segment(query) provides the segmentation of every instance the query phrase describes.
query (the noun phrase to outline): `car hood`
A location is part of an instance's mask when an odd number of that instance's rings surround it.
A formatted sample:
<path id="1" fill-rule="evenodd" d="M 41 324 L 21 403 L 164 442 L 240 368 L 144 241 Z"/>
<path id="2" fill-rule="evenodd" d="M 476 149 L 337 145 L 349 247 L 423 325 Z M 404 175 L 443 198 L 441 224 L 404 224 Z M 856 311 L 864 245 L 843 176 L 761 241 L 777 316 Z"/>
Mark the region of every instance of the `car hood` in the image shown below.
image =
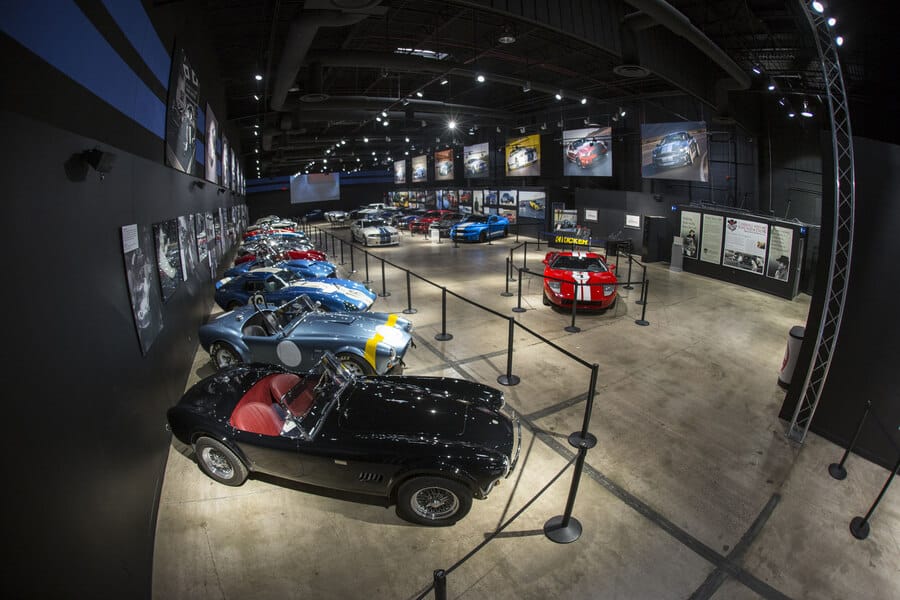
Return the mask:
<path id="1" fill-rule="evenodd" d="M 461 223 L 456 223 L 450 228 L 458 230 L 464 230 L 469 228 L 473 228 L 473 229 L 482 227 L 486 227 L 487 225 L 486 223 L 470 222 L 465 222 Z"/>
<path id="2" fill-rule="evenodd" d="M 617 280 L 614 274 L 610 271 L 603 272 L 587 271 L 557 270 L 558 269 L 546 268 L 544 274 L 545 276 L 555 279 L 573 282 L 577 279 L 581 281 L 587 276 L 586 282 L 595 283 L 615 283 Z"/>
<path id="3" fill-rule="evenodd" d="M 363 435 L 379 437 L 416 437 L 424 439 L 485 445 L 495 449 L 508 446 L 512 437 L 512 425 L 509 418 L 499 412 L 503 402 L 502 392 L 478 383 L 455 379 L 431 377 L 369 377 L 359 379 L 342 403 L 340 422 L 342 428 Z"/>
<path id="4" fill-rule="evenodd" d="M 678 151 L 688 147 L 688 142 L 678 141 L 680 142 L 671 142 L 657 147 L 654 151 L 656 153 L 670 153 Z"/>
<path id="5" fill-rule="evenodd" d="M 349 342 L 355 338 L 362 343 L 375 339 L 394 348 L 399 352 L 408 346 L 411 338 L 409 331 L 411 324 L 405 319 L 401 320 L 394 315 L 388 315 L 384 313 L 317 313 L 308 313 L 289 336 L 302 339 L 314 336 L 323 336 Z"/>

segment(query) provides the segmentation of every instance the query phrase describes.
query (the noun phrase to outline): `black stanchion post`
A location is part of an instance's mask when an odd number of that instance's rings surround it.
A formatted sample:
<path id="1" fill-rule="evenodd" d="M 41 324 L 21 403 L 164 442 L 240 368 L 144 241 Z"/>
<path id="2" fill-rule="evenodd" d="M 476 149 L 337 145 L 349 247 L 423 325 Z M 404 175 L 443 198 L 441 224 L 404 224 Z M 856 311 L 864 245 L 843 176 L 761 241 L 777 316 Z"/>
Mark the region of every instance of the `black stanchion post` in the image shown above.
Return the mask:
<path id="1" fill-rule="evenodd" d="M 505 297 L 509 297 L 513 295 L 509 290 L 509 286 L 511 267 L 511 263 L 509 258 L 507 256 L 506 261 L 506 272 L 504 277 L 505 281 L 505 291 L 500 293 L 500 295 Z"/>
<path id="2" fill-rule="evenodd" d="M 512 308 L 512 311 L 517 313 L 526 312 L 526 310 L 521 306 L 522 300 L 522 271 L 520 268 L 518 271 L 518 297 L 517 306 Z"/>
<path id="3" fill-rule="evenodd" d="M 453 338 L 452 334 L 447 333 L 446 328 L 446 316 L 447 294 L 446 287 L 442 287 L 442 329 L 440 334 L 435 335 L 435 339 L 439 341 L 447 341 Z"/>
<path id="4" fill-rule="evenodd" d="M 322 235 L 324 243 L 324 251 L 327 257 L 328 251 L 328 243 L 329 235 L 331 235 L 327 232 L 323 232 L 323 235 Z"/>
<path id="5" fill-rule="evenodd" d="M 345 264 L 344 259 L 344 241 L 342 238 L 340 241 L 340 260 L 339 265 L 343 265 Z"/>
<path id="6" fill-rule="evenodd" d="M 649 280 L 645 280 L 643 286 L 644 302 L 643 300 L 641 318 L 635 321 L 636 324 L 640 326 L 647 326 L 650 324 L 646 319 L 646 310 L 648 299 Z"/>
<path id="7" fill-rule="evenodd" d="M 581 431 L 572 433 L 568 438 L 569 444 L 578 449 L 578 453 L 569 494 L 563 515 L 553 517 L 545 523 L 543 529 L 546 536 L 553 541 L 560 544 L 573 542 L 580 538 L 582 531 L 582 525 L 576 518 L 571 516 L 587 451 L 595 446 L 598 438 L 588 432 L 599 369 L 599 365 L 593 364 L 582 429 Z"/>
<path id="8" fill-rule="evenodd" d="M 513 269 L 512 267 L 514 259 L 513 256 L 513 250 L 511 247 L 510 251 L 510 255 L 508 259 L 508 277 L 509 281 L 515 281 L 515 277 L 513 275 Z"/>
<path id="9" fill-rule="evenodd" d="M 623 289 L 631 290 L 633 287 L 631 284 L 632 266 L 633 258 L 631 253 L 629 251 L 628 257 L 629 261 L 628 263 L 627 282 Z"/>
<path id="10" fill-rule="evenodd" d="M 407 269 L 406 274 L 407 303 L 408 307 L 402 311 L 405 314 L 413 314 L 417 313 L 417 309 L 414 309 L 411 304 L 411 278 L 410 273 Z"/>
<path id="11" fill-rule="evenodd" d="M 515 241 L 518 245 L 519 239 L 519 225 L 517 221 L 516 226 L 516 236 Z"/>
<path id="12" fill-rule="evenodd" d="M 640 298 L 635 303 L 642 306 L 645 302 L 646 294 L 646 284 L 647 280 L 646 275 L 646 267 L 643 268 L 641 287 L 642 286 Z"/>
<path id="13" fill-rule="evenodd" d="M 581 329 L 575 325 L 577 306 L 577 302 L 578 290 L 579 284 L 573 282 L 573 299 L 572 303 L 571 324 L 563 329 L 570 333 L 576 333 L 581 331 Z"/>
<path id="14" fill-rule="evenodd" d="M 364 250 L 365 268 L 365 280 L 362 282 L 367 285 L 373 282 L 369 279 L 369 255 L 368 251 Z"/>
<path id="15" fill-rule="evenodd" d="M 350 245 L 350 263 L 351 267 L 350 272 L 352 273 L 356 273 L 356 271 L 354 263 L 354 246 L 351 242 Z"/>
<path id="16" fill-rule="evenodd" d="M 446 572 L 442 569 L 436 569 L 433 574 L 433 579 L 435 596 L 435 600 L 447 600 L 447 595 Z"/>
<path id="17" fill-rule="evenodd" d="M 876 499 L 864 517 L 855 517 L 851 520 L 850 527 L 852 535 L 858 539 L 866 539 L 870 532 L 869 520 L 900 468 L 900 458 L 885 483 Z"/>
<path id="18" fill-rule="evenodd" d="M 862 414 L 853 437 L 850 443 L 846 449 L 839 463 L 831 463 L 828 468 L 829 475 L 838 480 L 846 479 L 847 473 L 844 467 L 845 462 L 855 446 L 871 406 L 871 400 L 867 400 L 863 414 Z"/>
<path id="19" fill-rule="evenodd" d="M 385 267 L 385 262 L 383 258 L 381 260 L 381 267 L 382 289 L 382 293 L 379 295 L 382 297 L 387 297 L 391 295 L 390 292 L 386 291 Z"/>
<path id="20" fill-rule="evenodd" d="M 514 342 L 514 333 L 515 323 L 514 318 L 510 317 L 509 316 L 508 321 L 509 328 L 508 333 L 508 346 L 507 369 L 505 374 L 498 377 L 497 379 L 498 383 L 507 386 L 512 386 L 516 385 L 520 382 L 520 378 L 512 373 L 513 348 Z"/>

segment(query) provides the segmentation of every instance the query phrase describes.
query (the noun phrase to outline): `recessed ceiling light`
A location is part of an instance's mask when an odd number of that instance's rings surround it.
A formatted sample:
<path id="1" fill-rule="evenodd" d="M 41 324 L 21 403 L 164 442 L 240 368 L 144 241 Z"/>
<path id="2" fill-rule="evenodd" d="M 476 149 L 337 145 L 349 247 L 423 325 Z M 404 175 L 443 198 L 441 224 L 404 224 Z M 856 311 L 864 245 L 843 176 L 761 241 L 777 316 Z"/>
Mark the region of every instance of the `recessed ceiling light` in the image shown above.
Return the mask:
<path id="1" fill-rule="evenodd" d="M 263 77 L 261 74 L 256 74 L 254 77 L 256 81 L 262 81 Z"/>
<path id="2" fill-rule="evenodd" d="M 583 97 L 580 102 L 583 105 L 587 104 L 587 98 Z"/>
<path id="3" fill-rule="evenodd" d="M 417 91 L 416 94 L 417 97 L 421 98 L 423 97 L 423 93 L 421 91 Z"/>
<path id="4" fill-rule="evenodd" d="M 484 82 L 485 81 L 485 77 L 483 74 L 479 73 L 476 77 L 476 80 L 480 83 Z"/>
<path id="5" fill-rule="evenodd" d="M 444 85 L 448 84 L 448 79 L 445 78 L 441 80 L 440 85 Z"/>
<path id="6" fill-rule="evenodd" d="M 259 101 L 260 99 L 258 95 L 256 94 L 254 94 L 253 97 L 255 101 Z"/>
<path id="7" fill-rule="evenodd" d="M 562 99 L 562 95 L 561 90 L 559 93 L 558 91 L 555 95 L 556 100 L 560 100 Z"/>
<path id="8" fill-rule="evenodd" d="M 363 140 L 366 144 L 367 143 L 369 142 L 369 138 L 368 137 L 364 137 Z"/>

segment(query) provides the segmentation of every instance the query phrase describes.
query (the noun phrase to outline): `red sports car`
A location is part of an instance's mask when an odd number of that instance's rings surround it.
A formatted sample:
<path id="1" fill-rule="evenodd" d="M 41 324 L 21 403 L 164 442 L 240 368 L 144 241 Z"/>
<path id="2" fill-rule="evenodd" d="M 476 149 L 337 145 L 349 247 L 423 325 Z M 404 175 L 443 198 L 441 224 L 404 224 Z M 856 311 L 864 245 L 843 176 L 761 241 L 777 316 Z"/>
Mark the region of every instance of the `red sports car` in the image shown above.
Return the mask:
<path id="1" fill-rule="evenodd" d="M 543 262 L 546 266 L 544 272 L 543 303 L 548 306 L 552 304 L 561 307 L 572 307 L 573 297 L 577 297 L 577 308 L 588 310 L 603 310 L 613 306 L 617 297 L 617 278 L 613 273 L 614 265 L 607 265 L 602 255 L 591 252 L 549 252 Z"/>
<path id="2" fill-rule="evenodd" d="M 432 223 L 438 222 L 447 215 L 453 214 L 453 211 L 445 210 L 430 210 L 420 217 L 409 223 L 410 232 L 427 234 Z"/>
<path id="3" fill-rule="evenodd" d="M 250 226 L 242 235 L 243 239 L 254 236 L 265 234 L 273 234 L 294 233 L 294 228 L 269 228 L 262 226 Z"/>
<path id="4" fill-rule="evenodd" d="M 306 250 L 288 249 L 281 253 L 279 258 L 283 260 L 298 260 L 327 261 L 328 259 L 327 254 L 321 251 L 312 249 Z M 254 253 L 242 254 L 236 257 L 234 263 L 238 265 L 245 262 L 256 260 L 258 256 Z"/>
<path id="5" fill-rule="evenodd" d="M 583 168 L 589 167 L 601 156 L 607 154 L 608 150 L 607 144 L 600 140 L 578 139 L 569 144 L 566 151 L 566 157 L 570 162 L 574 162 Z"/>

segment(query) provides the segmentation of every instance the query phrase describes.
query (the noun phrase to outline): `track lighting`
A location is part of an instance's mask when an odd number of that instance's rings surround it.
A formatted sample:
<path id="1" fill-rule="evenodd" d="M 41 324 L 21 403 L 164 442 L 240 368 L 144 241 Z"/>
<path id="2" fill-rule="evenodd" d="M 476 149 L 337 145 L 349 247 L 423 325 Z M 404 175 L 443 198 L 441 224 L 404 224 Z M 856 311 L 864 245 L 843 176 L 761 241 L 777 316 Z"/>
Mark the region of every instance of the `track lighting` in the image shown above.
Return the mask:
<path id="1" fill-rule="evenodd" d="M 830 17 L 827 21 L 828 26 L 833 27 L 836 25 L 837 21 L 838 20 L 834 17 Z"/>
<path id="2" fill-rule="evenodd" d="M 583 97 L 582 97 L 580 102 L 582 105 L 586 105 L 587 103 L 587 98 Z"/>
<path id="3" fill-rule="evenodd" d="M 520 134 L 524 134 L 525 132 L 525 127 L 523 126 L 521 127 L 519 127 Z"/>
<path id="4" fill-rule="evenodd" d="M 417 97 L 421 98 L 423 97 L 423 93 L 421 91 L 417 91 L 416 94 Z"/>
<path id="5" fill-rule="evenodd" d="M 451 119 L 448 123 L 448 128 L 452 130 L 453 129 L 455 129 L 456 125 L 456 121 Z"/>
<path id="6" fill-rule="evenodd" d="M 560 91 L 555 94 L 556 101 L 557 100 L 561 100 L 563 96 L 561 91 Z"/>
<path id="7" fill-rule="evenodd" d="M 803 106 L 800 115 L 806 118 L 810 118 L 814 116 L 814 114 L 809 107 L 808 102 L 805 98 L 803 101 Z"/>
<path id="8" fill-rule="evenodd" d="M 840 36 L 840 35 L 835 38 L 835 42 L 839 47 L 843 45 L 844 41 L 844 40 L 843 36 Z"/>
<path id="9" fill-rule="evenodd" d="M 405 106 L 406 106 L 409 104 L 409 100 L 408 98 L 404 98 L 402 101 L 402 105 Z"/>
<path id="10" fill-rule="evenodd" d="M 440 85 L 444 85 L 448 84 L 449 80 L 445 78 L 441 80 Z"/>
<path id="11" fill-rule="evenodd" d="M 752 68 L 752 72 L 757 75 L 761 75 L 762 73 L 762 68 L 757 65 L 753 65 Z"/>
<path id="12" fill-rule="evenodd" d="M 819 0 L 814 0 L 811 4 L 812 7 L 814 11 L 820 14 L 824 13 L 824 7 L 823 3 L 818 1 Z"/>
<path id="13" fill-rule="evenodd" d="M 369 138 L 368 137 L 364 137 L 363 139 L 364 143 L 368 143 L 369 142 Z"/>
<path id="14" fill-rule="evenodd" d="M 256 74 L 254 77 L 256 81 L 262 81 L 263 77 L 261 74 Z"/>
<path id="15" fill-rule="evenodd" d="M 770 78 L 768 83 L 767 88 L 769 91 L 773 91 L 777 88 L 776 87 L 774 79 Z"/>
<path id="16" fill-rule="evenodd" d="M 477 73 L 476 79 L 479 83 L 483 83 L 485 81 L 485 77 L 483 74 L 479 73 L 478 75 Z"/>
<path id="17" fill-rule="evenodd" d="M 542 130 L 546 130 L 547 126 L 545 121 L 541 126 L 540 129 Z"/>
<path id="18" fill-rule="evenodd" d="M 531 91 L 531 82 L 529 81 L 525 81 L 522 87 L 522 91 L 526 93 Z"/>

